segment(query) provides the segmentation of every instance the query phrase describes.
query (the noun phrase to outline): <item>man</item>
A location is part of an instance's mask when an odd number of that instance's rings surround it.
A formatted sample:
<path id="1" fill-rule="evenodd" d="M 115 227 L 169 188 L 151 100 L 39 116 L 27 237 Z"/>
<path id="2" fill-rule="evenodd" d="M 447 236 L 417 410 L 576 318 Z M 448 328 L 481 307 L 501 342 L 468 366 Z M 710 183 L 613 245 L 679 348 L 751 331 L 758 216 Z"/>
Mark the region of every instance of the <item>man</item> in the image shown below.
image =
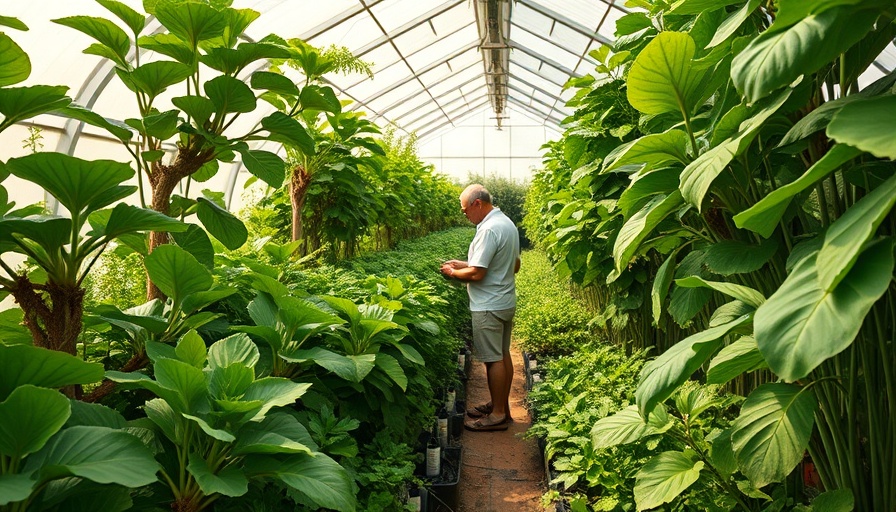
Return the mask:
<path id="1" fill-rule="evenodd" d="M 468 219 L 478 227 L 468 250 L 468 261 L 451 260 L 442 264 L 440 271 L 444 275 L 467 283 L 472 318 L 474 354 L 485 364 L 491 402 L 470 408 L 467 413 L 472 419 L 464 424 L 467 429 L 477 431 L 507 430 L 510 420 L 509 397 L 513 375 L 513 367 L 509 348 L 516 304 L 515 275 L 520 268 L 518 231 L 513 222 L 498 208 L 492 205 L 491 195 L 481 184 L 474 184 L 467 187 L 460 196 L 461 209 Z"/>

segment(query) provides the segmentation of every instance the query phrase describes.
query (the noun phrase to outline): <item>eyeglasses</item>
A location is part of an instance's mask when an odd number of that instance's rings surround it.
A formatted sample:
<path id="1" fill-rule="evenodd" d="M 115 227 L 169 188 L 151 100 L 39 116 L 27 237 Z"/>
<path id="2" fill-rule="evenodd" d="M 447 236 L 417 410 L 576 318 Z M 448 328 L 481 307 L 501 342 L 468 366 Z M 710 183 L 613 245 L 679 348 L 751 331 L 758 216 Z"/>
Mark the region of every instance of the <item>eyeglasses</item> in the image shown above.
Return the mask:
<path id="1" fill-rule="evenodd" d="M 481 201 L 480 199 L 476 199 L 466 207 L 461 206 L 461 212 L 465 214 L 468 208 L 469 208 L 474 205 L 476 201 Z"/>

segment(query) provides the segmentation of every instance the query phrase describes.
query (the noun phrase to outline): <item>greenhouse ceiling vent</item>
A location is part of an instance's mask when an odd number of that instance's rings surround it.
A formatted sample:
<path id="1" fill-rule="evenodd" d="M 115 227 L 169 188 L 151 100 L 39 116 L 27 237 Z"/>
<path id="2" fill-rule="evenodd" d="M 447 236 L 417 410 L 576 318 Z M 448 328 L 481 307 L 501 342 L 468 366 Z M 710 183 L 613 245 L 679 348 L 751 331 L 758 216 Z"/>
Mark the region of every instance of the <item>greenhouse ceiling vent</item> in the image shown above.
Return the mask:
<path id="1" fill-rule="evenodd" d="M 501 129 L 503 114 L 507 99 L 509 68 L 509 40 L 510 32 L 511 0 L 474 0 L 476 17 L 480 40 L 479 50 L 482 56 L 488 93 L 492 107 L 496 115 L 497 127 Z"/>

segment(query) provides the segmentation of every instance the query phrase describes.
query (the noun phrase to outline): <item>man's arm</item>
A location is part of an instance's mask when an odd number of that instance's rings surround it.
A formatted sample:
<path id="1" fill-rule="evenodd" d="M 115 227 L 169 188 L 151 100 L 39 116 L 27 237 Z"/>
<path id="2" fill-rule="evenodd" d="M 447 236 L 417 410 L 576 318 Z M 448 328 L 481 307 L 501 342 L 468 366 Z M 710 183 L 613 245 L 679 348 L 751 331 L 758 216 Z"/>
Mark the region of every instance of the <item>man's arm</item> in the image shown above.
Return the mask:
<path id="1" fill-rule="evenodd" d="M 521 261 L 520 258 L 517 258 L 515 263 L 514 274 L 518 273 L 520 269 L 521 265 Z"/>

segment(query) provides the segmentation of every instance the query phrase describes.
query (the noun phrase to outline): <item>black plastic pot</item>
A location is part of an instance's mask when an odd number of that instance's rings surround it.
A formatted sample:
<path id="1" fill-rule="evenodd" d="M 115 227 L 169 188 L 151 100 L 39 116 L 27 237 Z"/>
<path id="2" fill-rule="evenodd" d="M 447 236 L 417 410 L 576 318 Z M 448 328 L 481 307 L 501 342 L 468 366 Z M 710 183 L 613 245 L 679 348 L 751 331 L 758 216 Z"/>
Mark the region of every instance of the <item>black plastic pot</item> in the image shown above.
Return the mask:
<path id="1" fill-rule="evenodd" d="M 462 451 L 461 447 L 449 447 L 442 451 L 442 470 L 439 477 L 429 478 L 427 502 L 425 512 L 453 512 L 457 509 Z"/>

